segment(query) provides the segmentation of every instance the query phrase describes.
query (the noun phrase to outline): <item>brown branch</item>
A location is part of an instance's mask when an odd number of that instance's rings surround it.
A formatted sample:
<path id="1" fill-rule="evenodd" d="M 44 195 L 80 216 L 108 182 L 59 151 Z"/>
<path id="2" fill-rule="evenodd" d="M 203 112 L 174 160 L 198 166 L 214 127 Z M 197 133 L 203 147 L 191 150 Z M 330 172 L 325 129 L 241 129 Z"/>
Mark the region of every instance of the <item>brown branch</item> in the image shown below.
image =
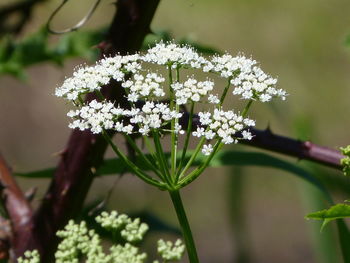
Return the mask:
<path id="1" fill-rule="evenodd" d="M 315 144 L 308 141 L 302 141 L 278 135 L 272 133 L 270 129 L 262 130 L 254 129 L 250 129 L 255 137 L 250 141 L 240 141 L 244 144 L 252 146 L 295 157 L 299 159 L 303 159 L 308 160 L 322 164 L 333 168 L 342 169 L 340 161 L 344 157 L 339 150 L 336 150 Z"/>
<path id="2" fill-rule="evenodd" d="M 28 247 L 30 247 L 30 241 L 28 236 L 23 234 L 23 232 L 29 232 L 33 231 L 33 222 L 32 224 L 33 213 L 31 207 L 24 194 L 18 186 L 12 174 L 10 169 L 5 162 L 5 161 L 0 154 L 0 177 L 2 200 L 10 221 L 11 223 L 11 233 L 8 233 L 7 237 L 14 254 L 19 253 L 18 248 L 20 248 L 22 243 L 28 244 Z M 6 221 L 2 218 L 1 223 L 2 236 L 6 234 Z M 6 247 L 6 240 L 2 240 L 1 245 Z M 1 254 L 6 252 L 1 249 Z"/>
<path id="3" fill-rule="evenodd" d="M 247 145 L 283 154 L 297 158 L 301 160 L 303 159 L 308 160 L 341 170 L 343 168 L 340 162 L 344 157 L 339 150 L 333 149 L 315 144 L 309 141 L 303 141 L 275 134 L 268 128 L 264 130 L 254 129 L 256 128 L 250 128 L 250 130 L 254 136 L 252 140 L 240 140 L 241 143 Z M 186 130 L 189 116 L 188 111 L 185 111 L 183 116 L 180 120 L 180 123 Z M 198 115 L 194 115 L 192 125 L 192 130 L 196 130 L 200 124 Z M 236 135 L 241 137 L 241 132 Z"/>
<path id="4" fill-rule="evenodd" d="M 42 256 L 43 262 L 49 262 L 53 254 L 52 252 L 57 243 L 55 233 L 65 225 L 69 219 L 74 218 L 80 211 L 86 196 L 93 180 L 93 174 L 96 169 L 102 162 L 107 145 L 104 139 L 99 135 L 94 135 L 89 132 L 83 132 L 76 130 L 71 135 L 66 150 L 62 153 L 60 161 L 51 184 L 39 209 L 35 214 L 34 222 L 30 222 L 29 225 L 34 223 L 34 227 L 33 231 L 21 231 L 22 239 L 29 240 L 20 244 L 16 244 L 17 257 L 22 255 L 25 250 L 34 248 L 38 249 Z M 141 48 L 144 37 L 150 32 L 149 27 L 156 9 L 160 0 L 119 0 L 117 3 L 117 11 L 110 28 L 106 41 L 98 45 L 104 55 L 112 55 L 118 53 L 133 53 Z M 103 88 L 103 92 L 106 97 L 119 103 L 123 103 L 124 97 L 123 90 L 113 82 Z"/>

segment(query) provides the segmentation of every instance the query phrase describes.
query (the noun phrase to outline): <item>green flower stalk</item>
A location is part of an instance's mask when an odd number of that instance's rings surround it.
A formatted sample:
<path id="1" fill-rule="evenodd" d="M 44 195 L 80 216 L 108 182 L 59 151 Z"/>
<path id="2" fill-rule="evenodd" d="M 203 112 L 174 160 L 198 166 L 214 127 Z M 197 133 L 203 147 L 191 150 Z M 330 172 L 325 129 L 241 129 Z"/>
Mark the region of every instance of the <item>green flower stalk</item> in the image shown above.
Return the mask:
<path id="1" fill-rule="evenodd" d="M 275 88 L 277 80 L 262 71 L 255 60 L 240 55 L 235 57 L 227 54 L 205 58 L 190 47 L 178 45 L 171 42 L 167 43 L 160 42 L 143 54 L 109 57 L 103 59 L 93 66 L 81 67 L 56 90 L 56 95 L 73 102 L 78 108 L 67 113 L 72 120 L 68 127 L 75 129 L 89 130 L 93 133 L 103 135 L 119 158 L 123 160 L 133 173 L 145 182 L 169 193 L 180 223 L 191 263 L 199 262 L 191 231 L 180 195 L 180 189 L 192 182 L 202 174 L 214 156 L 224 145 L 237 143 L 242 139 L 249 140 L 253 137 L 248 128 L 255 126 L 255 121 L 247 117 L 253 101 L 267 102 L 275 98 L 285 99 L 287 95 L 284 90 Z M 123 108 L 111 101 L 106 100 L 100 92 L 101 87 L 109 83 L 112 79 L 120 83 L 125 92 L 129 107 Z M 123 134 L 137 155 L 148 167 L 150 172 L 146 172 L 131 161 L 111 139 L 109 131 Z M 225 100 L 231 95 L 247 101 L 247 105 L 242 109 L 226 109 Z M 142 137 L 146 142 L 148 153 L 143 152 L 130 135 Z M 221 89 L 216 86 L 210 75 L 215 75 L 225 79 L 227 84 Z M 191 69 L 206 73 L 208 77 L 204 79 L 197 79 L 195 75 L 189 75 L 185 72 Z M 188 159 L 186 154 L 191 140 L 198 142 L 192 155 Z M 86 102 L 81 99 L 86 93 L 96 93 L 98 99 Z M 193 169 L 193 164 L 199 154 L 207 156 L 203 163 Z M 164 77 L 155 67 L 159 67 L 167 72 Z M 170 149 L 165 149 L 165 139 L 170 141 Z M 189 105 L 189 113 L 186 120 L 185 105 Z"/>

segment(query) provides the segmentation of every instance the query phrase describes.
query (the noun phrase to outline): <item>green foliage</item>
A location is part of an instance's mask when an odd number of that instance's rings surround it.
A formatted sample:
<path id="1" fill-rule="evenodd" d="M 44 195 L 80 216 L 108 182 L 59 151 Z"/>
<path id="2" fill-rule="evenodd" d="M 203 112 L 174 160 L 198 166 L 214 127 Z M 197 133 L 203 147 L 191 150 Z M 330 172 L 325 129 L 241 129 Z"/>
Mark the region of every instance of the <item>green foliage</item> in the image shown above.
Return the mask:
<path id="1" fill-rule="evenodd" d="M 53 63 L 61 66 L 68 58 L 84 58 L 90 61 L 96 60 L 100 51 L 95 46 L 102 41 L 106 32 L 105 27 L 96 30 L 84 31 L 77 31 L 65 34 L 59 40 L 57 44 L 51 44 L 52 40 L 49 33 L 45 27 L 21 40 L 17 41 L 9 36 L 0 41 L 0 75 L 8 74 L 20 79 L 25 80 L 26 76 L 25 69 L 30 66 L 40 63 Z M 146 50 L 160 40 L 167 41 L 173 40 L 173 35 L 167 31 L 157 31 L 147 36 L 142 46 L 142 50 Z M 191 45 L 200 52 L 204 54 L 211 55 L 220 52 L 214 48 L 200 44 L 189 38 L 183 38 L 175 43 Z"/>
<path id="2" fill-rule="evenodd" d="M 272 156 L 264 153 L 227 150 L 223 150 L 216 154 L 212 160 L 209 166 L 214 167 L 229 166 L 233 165 L 240 166 L 251 166 L 270 167 L 280 169 L 291 173 L 309 182 L 325 194 L 327 200 L 330 201 L 330 195 L 319 180 L 311 175 L 305 170 L 296 165 Z M 106 159 L 101 167 L 96 171 L 96 176 L 111 175 L 122 173 L 128 170 L 128 168 L 120 158 Z M 15 175 L 30 178 L 51 178 L 54 172 L 54 168 L 53 168 L 27 173 L 18 173 Z M 136 158 L 134 163 L 146 171 L 148 168 L 142 158 Z M 201 164 L 205 161 L 205 156 L 199 154 L 192 165 L 195 166 Z M 192 155 L 192 151 L 187 152 L 187 159 Z M 169 160 L 170 155 L 166 153 L 166 156 Z"/>
<path id="3" fill-rule="evenodd" d="M 306 216 L 306 218 L 311 219 L 324 220 L 322 227 L 323 228 L 331 221 L 337 219 L 343 218 L 350 217 L 350 205 L 346 204 L 337 204 L 327 209 L 325 209 L 317 212 L 311 213 Z"/>
<path id="4" fill-rule="evenodd" d="M 82 57 L 91 60 L 95 59 L 98 54 L 98 49 L 93 47 L 103 39 L 104 30 L 88 31 L 83 32 L 77 31 L 63 36 L 56 45 L 50 45 L 50 36 L 45 27 L 20 41 L 16 41 L 10 37 L 5 38 L 0 44 L 0 74 L 9 74 L 21 79 L 25 79 L 25 70 L 26 68 L 35 64 L 46 62 L 54 63 L 61 66 L 67 58 L 78 57 Z"/>

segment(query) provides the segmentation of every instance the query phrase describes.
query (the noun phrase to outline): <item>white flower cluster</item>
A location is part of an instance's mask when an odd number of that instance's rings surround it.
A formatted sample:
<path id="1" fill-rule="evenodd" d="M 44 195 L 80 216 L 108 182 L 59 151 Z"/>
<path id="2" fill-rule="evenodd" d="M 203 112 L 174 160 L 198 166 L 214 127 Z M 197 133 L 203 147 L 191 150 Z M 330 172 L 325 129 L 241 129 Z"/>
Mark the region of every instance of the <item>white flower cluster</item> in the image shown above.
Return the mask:
<path id="1" fill-rule="evenodd" d="M 67 116 L 73 119 L 73 122 L 69 124 L 69 127 L 73 129 L 77 128 L 81 130 L 91 130 L 92 133 L 97 134 L 103 132 L 101 131 L 111 129 L 122 133 L 131 134 L 134 132 L 138 132 L 146 136 L 152 129 L 160 129 L 170 121 L 175 118 L 177 119 L 181 117 L 182 113 L 171 111 L 168 105 L 164 103 L 156 103 L 147 101 L 141 109 L 137 108 L 131 108 L 130 110 L 126 110 L 119 107 L 115 107 L 113 103 L 105 101 L 100 102 L 93 100 L 88 104 L 79 109 L 68 112 Z M 125 125 L 125 118 L 130 122 Z"/>
<path id="2" fill-rule="evenodd" d="M 202 97 L 208 94 L 208 92 L 213 90 L 214 84 L 214 82 L 208 80 L 206 81 L 197 81 L 197 80 L 193 78 L 189 78 L 183 83 L 179 83 L 179 82 L 172 84 L 172 87 L 175 92 L 176 103 L 179 105 L 187 104 L 189 100 L 193 102 L 199 102 Z"/>
<path id="3" fill-rule="evenodd" d="M 227 91 L 220 90 L 214 91 L 214 84 L 213 80 L 198 81 L 194 76 L 188 77 L 183 81 L 173 81 L 169 76 L 168 83 L 162 74 L 147 70 L 143 67 L 149 63 L 178 69 L 185 68 L 191 68 L 200 69 L 204 72 L 218 73 L 229 80 L 229 85 L 233 85 L 232 94 L 237 95 L 244 99 L 266 102 L 274 98 L 286 99 L 287 94 L 284 90 L 275 88 L 277 80 L 262 71 L 255 60 L 242 55 L 234 56 L 227 54 L 206 59 L 200 55 L 191 47 L 170 42 L 160 42 L 143 54 L 110 57 L 102 59 L 94 66 L 77 69 L 71 78 L 65 80 L 62 86 L 56 89 L 56 95 L 74 101 L 80 108 L 67 113 L 73 120 L 68 126 L 73 129 L 88 130 L 96 134 L 100 133 L 104 130 L 112 130 L 126 134 L 138 133 L 145 136 L 154 131 L 165 131 L 166 127 L 172 127 L 172 133 L 179 134 L 185 134 L 178 120 L 183 115 L 179 106 L 189 103 L 208 102 L 215 105 L 210 111 L 199 113 L 201 125 L 191 134 L 197 137 L 204 137 L 208 140 L 219 139 L 226 144 L 235 143 L 239 137 L 250 140 L 253 136 L 244 128 L 255 125 L 253 121 L 242 117 L 231 111 L 224 112 L 221 107 Z M 122 108 L 109 101 L 93 101 L 81 104 L 81 95 L 98 90 L 111 79 L 118 81 L 125 90 L 126 97 L 130 104 L 130 108 Z M 209 155 L 213 149 L 211 144 L 203 145 L 202 154 Z M 173 94 L 172 101 L 165 103 L 161 101 L 168 94 Z M 168 91 L 163 87 L 171 87 L 172 90 Z M 241 136 L 236 136 L 238 131 L 242 131 Z M 173 125 L 168 125 L 171 121 Z"/>
<path id="4" fill-rule="evenodd" d="M 284 90 L 275 88 L 277 80 L 263 72 L 257 65 L 257 61 L 241 56 L 234 57 L 228 54 L 220 56 L 216 56 L 203 67 L 204 71 L 211 71 L 220 73 L 222 77 L 230 79 L 231 84 L 235 87 L 233 91 L 233 95 L 240 95 L 242 99 L 249 99 L 258 100 L 262 102 L 269 102 L 273 97 L 278 97 L 285 101 L 287 94 Z"/>
<path id="5" fill-rule="evenodd" d="M 22 257 L 18 258 L 18 263 L 40 263 L 40 256 L 38 251 L 36 250 L 32 250 L 34 251 L 27 251 L 24 253 L 24 257 Z"/>
<path id="6" fill-rule="evenodd" d="M 142 68 L 139 62 L 140 55 L 136 54 L 134 55 L 120 56 L 110 57 L 103 59 L 94 66 L 82 67 L 73 73 L 72 77 L 65 80 L 62 86 L 56 88 L 55 95 L 59 97 L 63 97 L 69 100 L 75 101 L 81 95 L 101 89 L 101 86 L 105 85 L 109 83 L 111 79 L 118 81 L 123 81 L 127 73 L 135 73 Z"/>
<path id="7" fill-rule="evenodd" d="M 151 129 L 159 129 L 165 125 L 173 119 L 177 119 L 181 117 L 182 113 L 171 110 L 168 104 L 162 103 L 156 103 L 147 101 L 138 114 L 131 116 L 130 123 L 134 124 L 141 128 L 137 131 L 143 135 L 148 135 Z M 181 129 L 181 127 L 177 127 L 174 132 L 179 132 Z"/>
<path id="8" fill-rule="evenodd" d="M 129 89 L 127 97 L 128 101 L 132 102 L 136 102 L 143 98 L 151 99 L 149 98 L 159 98 L 165 96 L 164 89 L 160 85 L 165 82 L 165 78 L 158 74 L 154 73 L 148 73 L 145 77 L 140 74 L 135 74 L 132 80 L 127 80 L 120 85 L 125 88 Z"/>
<path id="9" fill-rule="evenodd" d="M 186 67 L 199 68 L 206 63 L 206 59 L 198 54 L 192 47 L 183 45 L 181 46 L 171 42 L 163 43 L 165 42 L 159 42 L 153 47 L 149 49 L 142 59 L 147 62 L 154 63 L 160 65 L 170 65 L 174 68 L 181 67 Z"/>
<path id="10" fill-rule="evenodd" d="M 185 246 L 179 238 L 173 245 L 173 242 L 169 241 L 165 241 L 161 239 L 158 242 L 158 248 L 157 250 L 158 252 L 164 260 L 165 262 L 170 261 L 177 261 L 181 259 L 183 255 L 185 250 Z"/>
<path id="11" fill-rule="evenodd" d="M 202 126 L 198 126 L 196 131 L 192 132 L 193 136 L 198 137 L 205 137 L 208 141 L 216 138 L 220 139 L 224 144 L 230 144 L 238 142 L 238 138 L 237 133 L 248 127 L 252 127 L 255 126 L 255 122 L 248 118 L 244 118 L 237 114 L 232 111 L 225 111 L 218 109 L 214 109 L 214 113 L 208 112 L 199 112 L 199 121 Z M 209 155 L 213 149 L 212 145 L 204 145 L 201 152 L 205 155 Z M 242 134 L 243 139 L 249 140 L 253 138 L 250 132 L 245 130 Z"/>
<path id="12" fill-rule="evenodd" d="M 147 224 L 141 223 L 139 217 L 133 220 L 126 215 L 122 214 L 118 215 L 117 211 L 112 211 L 111 213 L 103 212 L 98 216 L 96 217 L 96 221 L 104 228 L 113 231 L 117 230 L 122 228 L 120 234 L 126 241 L 131 242 L 137 242 L 142 240 L 145 234 L 149 228 Z"/>

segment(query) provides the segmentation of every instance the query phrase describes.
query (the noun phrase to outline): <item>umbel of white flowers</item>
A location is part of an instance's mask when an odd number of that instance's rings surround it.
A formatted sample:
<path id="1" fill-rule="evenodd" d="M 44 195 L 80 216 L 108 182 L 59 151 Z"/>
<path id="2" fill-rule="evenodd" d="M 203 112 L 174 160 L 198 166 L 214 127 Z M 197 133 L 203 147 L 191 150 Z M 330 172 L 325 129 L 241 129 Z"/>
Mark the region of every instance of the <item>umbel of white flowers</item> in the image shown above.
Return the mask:
<path id="1" fill-rule="evenodd" d="M 242 100 L 267 102 L 275 98 L 285 99 L 287 95 L 284 90 L 275 88 L 277 80 L 263 72 L 256 61 L 241 55 L 234 57 L 228 54 L 214 56 L 210 58 L 205 58 L 189 46 L 160 42 L 143 54 L 107 57 L 99 61 L 93 66 L 80 67 L 74 72 L 72 77 L 66 79 L 61 87 L 57 88 L 55 94 L 73 102 L 79 108 L 71 111 L 67 114 L 72 120 L 68 127 L 75 129 L 88 130 L 97 134 L 107 130 L 111 130 L 128 135 L 135 134 L 146 136 L 153 132 L 163 133 L 169 131 L 169 124 L 172 123 L 170 132 L 178 136 L 186 133 L 178 121 L 183 115 L 180 106 L 188 104 L 204 110 L 198 113 L 200 118 L 197 129 L 191 134 L 195 137 L 203 137 L 209 142 L 221 140 L 219 141 L 225 144 L 237 143 L 239 139 L 252 140 L 252 135 L 249 131 L 249 127 L 255 126 L 255 122 L 239 112 L 232 109 L 226 110 L 224 104 L 227 91 L 231 90 L 232 95 L 239 96 Z M 84 103 L 82 98 L 85 94 L 93 92 L 98 93 L 103 85 L 108 84 L 112 79 L 120 82 L 125 91 L 126 97 L 130 104 L 129 108 L 123 108 L 113 102 L 102 99 Z M 208 78 L 204 80 L 198 80 L 193 76 L 189 76 L 180 82 L 179 72 L 188 69 L 196 69 L 208 74 Z M 176 71 L 177 77 L 173 79 L 172 74 L 167 78 L 155 70 L 149 70 L 151 64 L 158 65 L 171 71 Z M 209 79 L 209 74 L 216 74 L 227 80 L 228 85 L 223 89 L 217 88 L 213 80 Z M 214 147 L 210 143 L 202 145 L 202 153 L 209 156 Z M 167 94 L 170 94 L 168 103 L 164 102 Z M 143 101 L 143 106 L 138 106 L 136 101 Z"/>
<path id="2" fill-rule="evenodd" d="M 96 218 L 96 222 L 100 224 L 105 229 L 114 233 L 119 233 L 121 237 L 128 241 L 123 245 L 118 244 L 112 245 L 109 249 L 109 253 L 104 253 L 101 237 L 93 230 L 88 228 L 85 220 L 78 224 L 71 220 L 63 230 L 57 232 L 57 236 L 62 239 L 55 254 L 55 263 L 76 263 L 81 262 L 81 257 L 85 258 L 85 262 L 102 263 L 143 263 L 147 258 L 146 253 L 139 252 L 139 248 L 131 243 L 142 241 L 148 229 L 148 225 L 140 222 L 139 217 L 133 220 L 124 214 L 118 214 L 115 210 L 110 213 L 103 212 Z M 163 262 L 180 261 L 185 251 L 185 247 L 179 238 L 175 243 L 169 241 L 165 242 L 164 240 L 160 239 L 157 244 L 157 250 Z M 18 259 L 18 263 L 40 263 L 40 256 L 37 250 L 25 252 L 24 257 Z M 160 263 L 156 259 L 153 263 Z"/>

